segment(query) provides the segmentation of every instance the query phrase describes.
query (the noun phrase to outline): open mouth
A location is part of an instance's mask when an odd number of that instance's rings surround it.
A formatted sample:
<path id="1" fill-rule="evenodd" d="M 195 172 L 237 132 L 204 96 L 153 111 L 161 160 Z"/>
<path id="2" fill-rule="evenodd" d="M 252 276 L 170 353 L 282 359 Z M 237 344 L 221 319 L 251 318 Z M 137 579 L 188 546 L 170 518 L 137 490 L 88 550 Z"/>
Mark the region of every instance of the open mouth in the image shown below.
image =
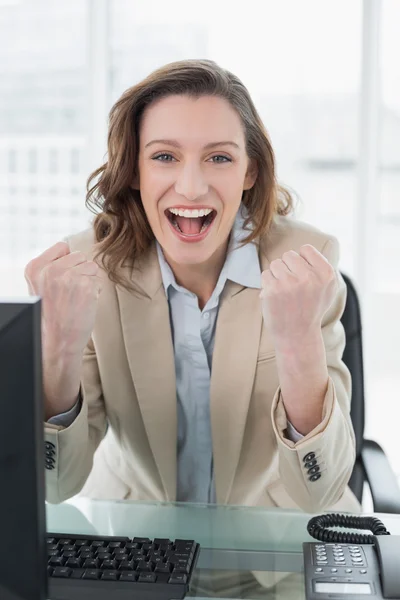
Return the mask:
<path id="1" fill-rule="evenodd" d="M 182 236 L 186 238 L 193 238 L 193 241 L 203 237 L 207 234 L 217 214 L 215 210 L 210 208 L 192 210 L 175 208 L 170 208 L 165 211 L 166 216 L 171 224 L 174 230 L 178 233 L 180 238 Z"/>

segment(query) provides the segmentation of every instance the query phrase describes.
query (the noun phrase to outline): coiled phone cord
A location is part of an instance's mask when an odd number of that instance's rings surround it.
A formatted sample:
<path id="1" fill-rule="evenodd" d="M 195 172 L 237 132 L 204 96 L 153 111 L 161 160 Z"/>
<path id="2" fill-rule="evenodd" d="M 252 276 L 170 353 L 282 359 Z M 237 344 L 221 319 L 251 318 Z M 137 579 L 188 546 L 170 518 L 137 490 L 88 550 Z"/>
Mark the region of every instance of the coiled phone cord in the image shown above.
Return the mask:
<path id="1" fill-rule="evenodd" d="M 310 519 L 307 526 L 308 533 L 316 539 L 323 542 L 332 543 L 369 544 L 374 544 L 374 536 L 385 535 L 390 535 L 390 533 L 379 519 L 372 517 L 352 516 L 336 514 L 323 514 L 325 515 L 316 516 Z M 371 531 L 373 535 L 360 534 L 349 532 L 336 531 L 327 528 L 336 526 L 353 529 L 361 529 Z"/>

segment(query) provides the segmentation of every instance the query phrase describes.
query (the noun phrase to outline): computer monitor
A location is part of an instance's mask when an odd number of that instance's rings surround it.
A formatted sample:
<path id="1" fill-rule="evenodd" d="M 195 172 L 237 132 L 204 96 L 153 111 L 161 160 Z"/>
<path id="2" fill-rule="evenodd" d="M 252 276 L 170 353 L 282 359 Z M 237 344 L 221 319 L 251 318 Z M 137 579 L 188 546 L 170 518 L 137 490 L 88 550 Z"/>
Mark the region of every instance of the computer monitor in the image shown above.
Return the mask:
<path id="1" fill-rule="evenodd" d="M 47 573 L 44 464 L 43 399 L 41 352 L 41 299 L 36 297 L 19 300 L 0 299 L 0 524 L 0 600 L 45 600 L 47 596 Z"/>

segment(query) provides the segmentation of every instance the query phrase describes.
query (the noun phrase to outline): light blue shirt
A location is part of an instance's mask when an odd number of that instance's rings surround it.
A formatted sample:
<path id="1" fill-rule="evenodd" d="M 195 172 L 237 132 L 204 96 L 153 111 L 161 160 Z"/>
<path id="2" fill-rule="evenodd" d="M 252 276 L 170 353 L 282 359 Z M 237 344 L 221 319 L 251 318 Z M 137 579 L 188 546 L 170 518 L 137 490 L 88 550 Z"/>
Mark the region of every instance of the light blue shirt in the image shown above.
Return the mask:
<path id="1" fill-rule="evenodd" d="M 168 299 L 175 360 L 178 428 L 177 453 L 177 500 L 184 502 L 216 503 L 210 411 L 210 388 L 212 359 L 220 296 L 228 279 L 243 286 L 261 289 L 261 271 L 257 248 L 253 242 L 239 248 L 238 243 L 249 234 L 243 228 L 243 217 L 240 210 L 236 217 L 230 237 L 226 259 L 215 288 L 203 311 L 199 308 L 197 295 L 178 285 L 158 242 L 157 250 L 163 284 Z M 51 418 L 48 422 L 69 427 L 79 412 L 79 404 L 68 412 Z M 302 437 L 289 422 L 288 435 L 295 443 Z"/>
<path id="2" fill-rule="evenodd" d="M 249 234 L 243 230 L 243 219 L 239 211 L 231 233 L 226 260 L 212 295 L 202 310 L 199 308 L 197 295 L 178 285 L 158 242 L 157 249 L 163 284 L 168 298 L 175 359 L 177 398 L 178 432 L 177 501 L 188 502 L 215 503 L 216 499 L 213 465 L 213 454 L 210 411 L 210 384 L 212 359 L 220 296 L 228 279 L 246 287 L 261 288 L 261 272 L 257 249 L 253 242 L 238 249 L 238 243 Z"/>

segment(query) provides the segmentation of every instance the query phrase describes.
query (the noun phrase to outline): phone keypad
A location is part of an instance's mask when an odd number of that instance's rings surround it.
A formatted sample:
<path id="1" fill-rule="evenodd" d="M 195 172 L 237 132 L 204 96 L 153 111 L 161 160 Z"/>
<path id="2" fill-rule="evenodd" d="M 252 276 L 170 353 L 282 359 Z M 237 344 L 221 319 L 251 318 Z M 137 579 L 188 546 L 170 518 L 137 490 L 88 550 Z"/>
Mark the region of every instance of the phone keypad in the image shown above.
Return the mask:
<path id="1" fill-rule="evenodd" d="M 355 575 L 367 575 L 367 561 L 362 546 L 356 545 L 352 545 L 328 543 L 329 544 L 312 544 L 312 562 L 314 566 L 314 573 L 320 575 L 328 575 L 332 577 L 337 575 L 349 578 Z"/>

